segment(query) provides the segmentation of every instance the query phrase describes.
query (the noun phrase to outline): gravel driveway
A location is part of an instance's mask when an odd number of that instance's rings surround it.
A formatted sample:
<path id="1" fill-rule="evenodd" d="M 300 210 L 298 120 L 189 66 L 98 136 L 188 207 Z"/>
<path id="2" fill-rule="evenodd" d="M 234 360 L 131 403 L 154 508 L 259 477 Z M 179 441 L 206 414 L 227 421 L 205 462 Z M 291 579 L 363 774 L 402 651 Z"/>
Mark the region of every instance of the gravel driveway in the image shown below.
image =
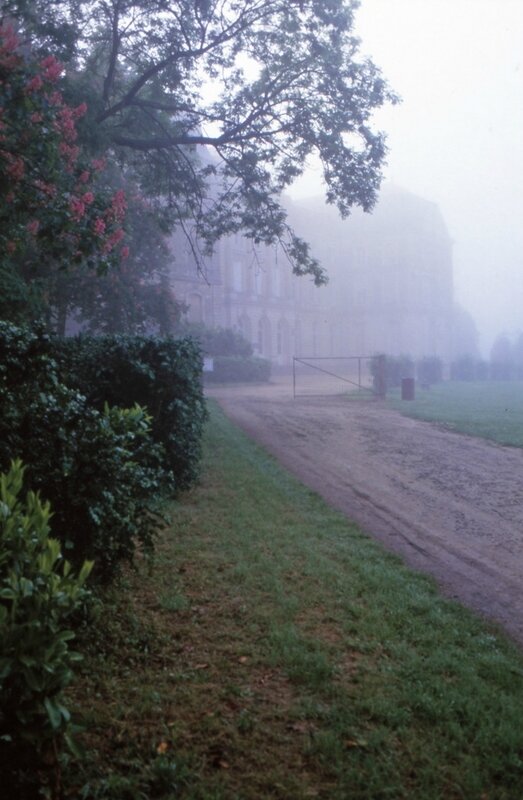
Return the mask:
<path id="1" fill-rule="evenodd" d="M 209 388 L 207 394 L 217 400 L 227 415 L 304 483 L 403 559 L 411 566 L 435 577 L 445 594 L 457 599 L 485 616 L 499 623 L 523 645 L 523 450 L 509 448 L 444 430 L 435 424 L 405 418 L 376 400 L 349 400 L 341 396 L 292 398 L 292 386 L 287 380 L 261 387 Z"/>

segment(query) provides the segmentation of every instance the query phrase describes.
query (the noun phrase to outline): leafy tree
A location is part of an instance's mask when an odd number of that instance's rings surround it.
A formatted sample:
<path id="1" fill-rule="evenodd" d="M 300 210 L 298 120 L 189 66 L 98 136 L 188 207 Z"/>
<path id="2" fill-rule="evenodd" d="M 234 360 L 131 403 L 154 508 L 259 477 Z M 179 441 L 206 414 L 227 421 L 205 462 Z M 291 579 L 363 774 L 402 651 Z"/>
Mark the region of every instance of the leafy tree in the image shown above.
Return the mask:
<path id="1" fill-rule="evenodd" d="M 311 154 L 321 159 L 327 198 L 345 216 L 355 204 L 369 210 L 375 201 L 385 149 L 384 136 L 371 130 L 371 113 L 385 102 L 396 100 L 373 62 L 360 56 L 353 28 L 357 0 L 99 0 L 2 0 L 0 8 L 19 23 L 35 48 L 69 58 L 70 89 L 90 96 L 85 121 L 91 143 L 112 153 L 150 196 L 161 198 L 158 208 L 208 249 L 221 235 L 241 231 L 256 242 L 282 244 L 297 274 L 311 273 L 317 285 L 326 279 L 307 244 L 293 233 L 278 197 L 303 171 Z"/>
<path id="2" fill-rule="evenodd" d="M 498 336 L 492 345 L 490 357 L 491 361 L 491 377 L 496 380 L 506 380 L 510 379 L 512 371 L 514 357 L 513 356 L 513 347 L 509 337 L 503 334 Z"/>
<path id="3" fill-rule="evenodd" d="M 66 313 L 90 333 L 156 333 L 166 335 L 172 332 L 180 318 L 181 307 L 170 287 L 168 278 L 171 255 L 166 242 L 165 235 L 150 205 L 142 197 L 128 191 L 126 220 L 128 249 L 129 254 L 110 270 L 100 274 L 86 267 L 62 273 L 59 288 L 61 301 L 66 307 Z"/>
<path id="4" fill-rule="evenodd" d="M 513 350 L 513 355 L 516 371 L 516 375 L 519 380 L 523 379 L 523 333 L 520 333 L 516 338 L 514 343 Z"/>
<path id="5" fill-rule="evenodd" d="M 451 333 L 451 349 L 453 359 L 458 359 L 463 356 L 471 356 L 473 360 L 479 360 L 479 336 L 476 324 L 471 314 L 456 302 L 453 309 Z"/>

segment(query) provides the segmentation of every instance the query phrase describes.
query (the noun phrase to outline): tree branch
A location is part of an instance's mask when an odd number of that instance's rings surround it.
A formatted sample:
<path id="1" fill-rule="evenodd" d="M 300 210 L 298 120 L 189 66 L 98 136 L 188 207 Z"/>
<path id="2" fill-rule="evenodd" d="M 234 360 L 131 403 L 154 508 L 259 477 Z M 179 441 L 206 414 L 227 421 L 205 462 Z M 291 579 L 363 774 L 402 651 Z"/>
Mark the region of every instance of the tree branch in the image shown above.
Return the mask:
<path id="1" fill-rule="evenodd" d="M 150 80 L 168 67 L 181 60 L 197 59 L 234 40 L 242 33 L 271 14 L 274 10 L 272 1 L 263 4 L 258 10 L 243 11 L 237 18 L 225 26 L 224 30 L 207 44 L 202 44 L 198 47 L 194 48 L 181 49 L 158 62 L 153 64 L 139 77 L 125 94 L 121 100 L 99 114 L 97 118 L 98 124 L 126 108 L 141 90 Z M 288 0 L 291 4 L 297 0 Z"/>
<path id="2" fill-rule="evenodd" d="M 105 104 L 109 101 L 110 93 L 113 85 L 120 42 L 119 29 L 119 11 L 118 6 L 113 6 L 113 14 L 111 28 L 111 50 L 108 69 L 104 80 L 103 91 L 103 98 Z"/>

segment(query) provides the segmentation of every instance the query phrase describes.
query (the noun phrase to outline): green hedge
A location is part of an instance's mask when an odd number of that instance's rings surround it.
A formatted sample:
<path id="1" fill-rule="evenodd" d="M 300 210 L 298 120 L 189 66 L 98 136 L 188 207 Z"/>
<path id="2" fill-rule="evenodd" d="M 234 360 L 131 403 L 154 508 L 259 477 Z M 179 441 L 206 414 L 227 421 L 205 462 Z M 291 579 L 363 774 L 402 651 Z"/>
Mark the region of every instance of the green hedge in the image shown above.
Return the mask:
<path id="1" fill-rule="evenodd" d="M 24 502 L 21 498 L 24 471 L 20 462 L 12 462 L 9 472 L 0 475 L 0 769 L 3 797 L 44 796 L 37 793 L 37 783 L 56 784 L 60 771 L 59 754 L 64 742 L 73 745 L 70 735 L 70 712 L 64 703 L 63 692 L 73 678 L 73 666 L 81 657 L 69 647 L 74 635 L 70 628 L 71 617 L 86 600 L 84 584 L 93 564 L 86 561 L 76 577 L 61 555 L 59 542 L 49 536 L 50 506 L 30 491 Z"/>
<path id="2" fill-rule="evenodd" d="M 53 530 L 76 565 L 86 558 L 95 559 L 95 576 L 106 581 L 114 575 L 121 560 L 132 560 L 137 543 L 150 552 L 160 520 L 156 512 L 161 490 L 186 487 L 198 474 L 201 430 L 206 415 L 200 379 L 200 360 L 197 347 L 191 341 L 153 340 L 136 337 L 110 337 L 67 340 L 51 339 L 40 331 L 29 331 L 0 321 L 0 470 L 6 470 L 12 458 L 21 458 L 27 465 L 28 482 L 52 503 L 54 511 Z"/>
<path id="3" fill-rule="evenodd" d="M 136 403 L 146 408 L 152 418 L 151 429 L 153 441 L 162 448 L 162 465 L 168 477 L 170 487 L 176 490 L 186 488 L 194 481 L 198 474 L 201 452 L 201 437 L 206 414 L 201 382 L 202 358 L 198 344 L 189 338 L 176 340 L 169 338 L 162 339 L 120 335 L 122 336 L 80 337 L 53 340 L 52 353 L 57 362 L 61 380 L 82 393 L 93 407 L 101 411 L 105 404 L 127 407 Z"/>
<path id="4" fill-rule="evenodd" d="M 270 361 L 262 358 L 254 357 L 228 356 L 218 356 L 213 358 L 213 371 L 204 373 L 206 382 L 266 382 L 270 379 L 271 369 Z"/>

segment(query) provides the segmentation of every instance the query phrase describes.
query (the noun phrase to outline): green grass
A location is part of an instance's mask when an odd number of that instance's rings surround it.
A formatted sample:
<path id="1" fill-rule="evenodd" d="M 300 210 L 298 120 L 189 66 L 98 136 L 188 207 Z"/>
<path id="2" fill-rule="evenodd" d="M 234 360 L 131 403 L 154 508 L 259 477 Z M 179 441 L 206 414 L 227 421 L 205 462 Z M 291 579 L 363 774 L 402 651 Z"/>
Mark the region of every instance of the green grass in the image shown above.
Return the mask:
<path id="1" fill-rule="evenodd" d="M 388 399 L 391 405 L 406 415 L 425 420 L 438 422 L 455 431 L 492 440 L 501 444 L 523 447 L 523 382 L 447 382 L 432 386 L 429 391 L 416 387 L 416 396 L 414 401 L 401 401 L 399 391 L 391 392 Z"/>
<path id="2" fill-rule="evenodd" d="M 323 798 L 365 800 L 384 798 L 420 800 L 514 800 L 523 796 L 523 660 L 514 647 L 460 606 L 442 599 L 430 580 L 410 571 L 294 479 L 234 427 L 212 405 L 201 485 L 172 505 L 173 524 L 165 534 L 153 575 L 142 572 L 129 576 L 125 592 L 115 592 L 91 638 L 88 659 L 74 695 L 89 724 L 84 740 L 88 755 L 84 764 L 73 763 L 68 776 L 85 798 L 185 798 L 189 800 L 238 800 Z"/>

